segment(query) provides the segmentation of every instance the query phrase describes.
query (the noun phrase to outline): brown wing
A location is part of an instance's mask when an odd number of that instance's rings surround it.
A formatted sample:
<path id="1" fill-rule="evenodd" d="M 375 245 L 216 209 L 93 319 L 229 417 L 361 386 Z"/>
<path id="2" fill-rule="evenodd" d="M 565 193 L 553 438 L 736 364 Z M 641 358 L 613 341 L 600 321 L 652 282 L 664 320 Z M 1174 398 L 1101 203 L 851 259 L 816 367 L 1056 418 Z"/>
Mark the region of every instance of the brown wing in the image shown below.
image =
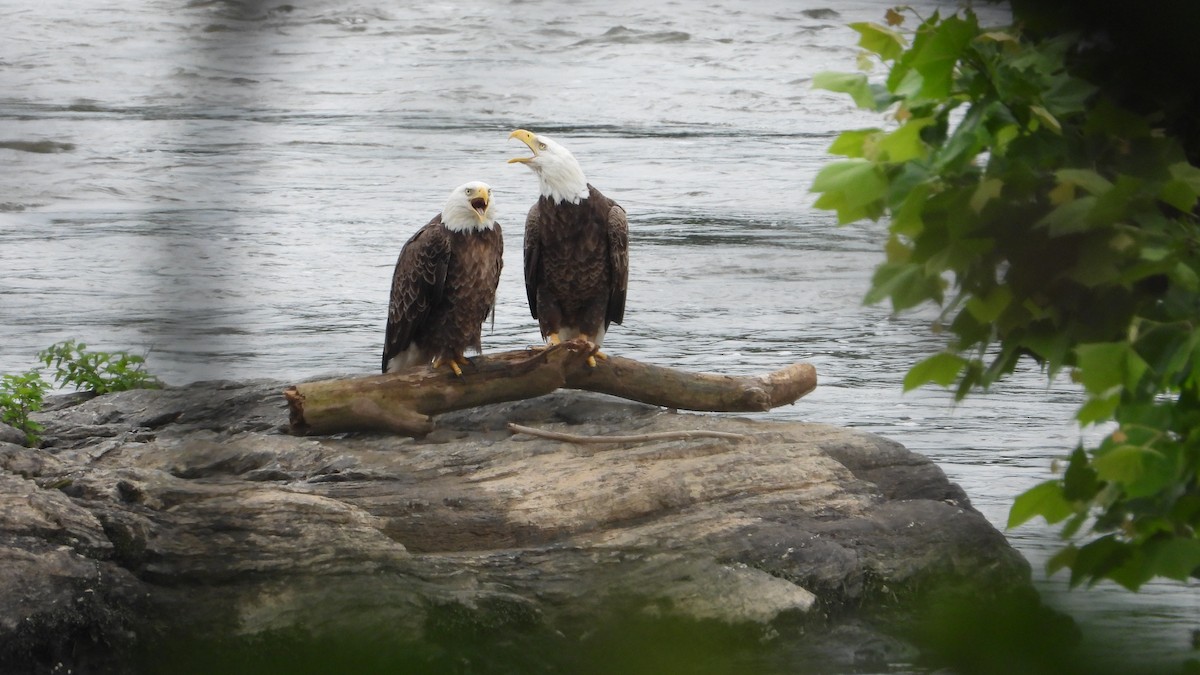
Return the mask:
<path id="1" fill-rule="evenodd" d="M 524 239 L 524 272 L 528 303 L 532 317 L 537 320 L 537 301 L 538 287 L 541 281 L 542 273 L 540 255 L 540 214 L 539 203 L 535 203 L 528 212 L 526 223 Z"/>
<path id="2" fill-rule="evenodd" d="M 442 225 L 440 214 L 415 233 L 402 248 L 393 275 L 383 353 L 382 366 L 386 374 L 389 359 L 409 348 L 415 333 L 427 318 L 430 310 L 441 298 L 444 288 L 450 252 L 448 233 Z"/>
<path id="3" fill-rule="evenodd" d="M 492 228 L 493 233 L 494 251 L 493 263 L 489 271 L 488 279 L 492 297 L 492 301 L 489 313 L 492 323 L 492 328 L 494 331 L 494 313 L 496 304 L 497 290 L 503 267 L 503 261 L 504 243 L 502 230 L 500 225 L 497 221 Z"/>
<path id="4" fill-rule="evenodd" d="M 609 299 L 605 320 L 606 327 L 611 322 L 622 323 L 625 309 L 628 280 L 628 225 L 625 210 L 614 202 L 608 214 L 608 254 L 611 273 L 610 280 Z"/>

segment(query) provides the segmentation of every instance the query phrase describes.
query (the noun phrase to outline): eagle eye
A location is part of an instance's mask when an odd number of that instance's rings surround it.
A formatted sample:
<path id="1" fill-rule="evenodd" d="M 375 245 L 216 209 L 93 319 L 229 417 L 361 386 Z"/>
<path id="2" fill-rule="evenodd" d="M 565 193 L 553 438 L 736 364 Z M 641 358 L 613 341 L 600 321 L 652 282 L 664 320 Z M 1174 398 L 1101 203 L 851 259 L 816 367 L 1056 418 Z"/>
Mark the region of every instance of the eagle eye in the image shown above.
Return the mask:
<path id="1" fill-rule="evenodd" d="M 543 142 L 539 142 L 539 150 L 543 150 L 547 149 L 547 145 Z"/>

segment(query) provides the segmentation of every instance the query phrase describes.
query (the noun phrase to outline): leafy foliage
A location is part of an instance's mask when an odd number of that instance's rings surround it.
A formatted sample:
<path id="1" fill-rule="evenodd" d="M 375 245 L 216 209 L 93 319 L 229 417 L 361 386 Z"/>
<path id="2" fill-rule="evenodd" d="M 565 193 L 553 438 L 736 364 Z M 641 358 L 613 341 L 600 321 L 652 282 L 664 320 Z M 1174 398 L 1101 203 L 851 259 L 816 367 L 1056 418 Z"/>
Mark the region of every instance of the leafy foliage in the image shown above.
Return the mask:
<path id="1" fill-rule="evenodd" d="M 121 352 L 105 352 L 87 351 L 85 343 L 70 340 L 55 344 L 39 353 L 38 358 L 47 367 L 55 367 L 54 380 L 59 385 L 73 385 L 77 390 L 86 389 L 99 394 L 138 388 L 158 388 L 162 383 L 144 370 L 144 357 Z M 41 409 L 49 385 L 42 379 L 39 368 L 19 375 L 7 374 L 0 376 L 0 420 L 26 433 L 28 445 L 37 445 L 42 428 L 40 424 L 30 419 L 29 414 Z"/>
<path id="2" fill-rule="evenodd" d="M 42 425 L 29 418 L 30 413 L 40 410 L 48 384 L 40 376 L 36 369 L 19 375 L 7 374 L 0 376 L 0 421 L 24 432 L 30 446 L 36 445 L 40 441 L 39 434 L 43 429 Z"/>
<path id="3" fill-rule="evenodd" d="M 54 379 L 60 385 L 72 385 L 78 390 L 89 390 L 97 394 L 140 388 L 156 388 L 162 386 L 158 379 L 143 370 L 145 357 L 121 352 L 87 351 L 85 343 L 69 340 L 55 344 L 38 354 L 39 359 L 47 366 L 55 368 Z"/>
<path id="4" fill-rule="evenodd" d="M 1067 370 L 1087 395 L 1076 416 L 1081 425 L 1111 424 L 1115 429 L 1095 448 L 1076 447 L 1061 477 L 1038 485 L 1016 499 L 1010 514 L 1010 528 L 1037 516 L 1062 525 L 1064 538 L 1076 537 L 1087 524 L 1089 541 L 1069 544 L 1050 562 L 1051 570 L 1070 568 L 1072 585 L 1109 578 L 1133 590 L 1156 575 L 1180 580 L 1200 575 L 1200 329 L 1200 231 L 1197 227 L 1200 170 L 1189 161 L 1188 148 L 1151 114 L 1129 110 L 1120 94 L 1075 73 L 1083 49 L 1079 35 L 1024 36 L 1019 27 L 985 29 L 970 10 L 921 20 L 912 35 L 899 30 L 905 16 L 892 9 L 885 24 L 854 23 L 862 48 L 888 70 L 881 82 L 865 73 L 820 75 L 815 85 L 850 95 L 857 107 L 886 114 L 887 125 L 841 133 L 829 150 L 842 158 L 827 165 L 813 181 L 819 207 L 835 211 L 841 224 L 864 218 L 889 220 L 885 261 L 875 270 L 867 302 L 889 301 L 897 312 L 929 302 L 942 307 L 936 328 L 947 333 L 945 350 L 914 365 L 903 382 L 906 390 L 930 383 L 952 387 L 959 399 L 1012 373 L 1021 357 L 1031 357 L 1050 377 Z"/>

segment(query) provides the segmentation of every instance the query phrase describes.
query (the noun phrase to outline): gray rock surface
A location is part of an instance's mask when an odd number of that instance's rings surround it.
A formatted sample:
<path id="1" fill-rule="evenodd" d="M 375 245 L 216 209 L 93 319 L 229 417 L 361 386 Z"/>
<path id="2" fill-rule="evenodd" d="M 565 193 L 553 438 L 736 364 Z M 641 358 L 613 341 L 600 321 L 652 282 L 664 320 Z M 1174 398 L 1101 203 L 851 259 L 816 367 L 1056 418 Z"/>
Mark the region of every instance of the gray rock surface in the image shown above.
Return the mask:
<path id="1" fill-rule="evenodd" d="M 25 445 L 27 440 L 25 433 L 7 424 L 0 422 L 0 443 L 20 445 Z"/>
<path id="2" fill-rule="evenodd" d="M 728 416 L 680 414 L 599 395 L 567 392 L 441 416 L 436 431 L 422 440 L 372 433 L 303 438 L 287 435 L 282 382 L 220 382 L 59 400 L 35 417 L 46 427 L 41 449 L 0 444 L 0 666 L 52 669 L 55 663 L 112 670 L 188 639 L 226 646 L 287 635 L 318 643 L 349 635 L 428 646 L 452 634 L 455 645 L 478 640 L 527 655 L 548 639 L 570 654 L 601 627 L 657 620 L 657 625 L 718 626 L 743 636 L 758 661 L 817 659 L 831 668 L 848 670 L 911 658 L 910 647 L 885 625 L 901 625 L 926 589 L 962 585 L 980 596 L 1030 584 L 1028 565 L 933 463 L 880 436 L 821 425 L 760 422 Z M 586 445 L 509 434 L 508 421 L 585 435 L 712 429 L 748 434 L 745 441 L 703 439 Z M 450 658 L 443 647 L 428 659 Z"/>

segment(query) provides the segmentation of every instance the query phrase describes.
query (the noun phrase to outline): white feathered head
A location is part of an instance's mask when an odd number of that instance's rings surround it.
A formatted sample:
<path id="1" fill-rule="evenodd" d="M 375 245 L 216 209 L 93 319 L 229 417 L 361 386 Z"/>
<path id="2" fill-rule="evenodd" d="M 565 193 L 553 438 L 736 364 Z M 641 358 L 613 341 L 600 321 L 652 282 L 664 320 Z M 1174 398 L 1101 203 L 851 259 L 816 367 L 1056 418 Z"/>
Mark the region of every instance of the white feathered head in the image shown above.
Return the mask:
<path id="1" fill-rule="evenodd" d="M 533 156 L 512 158 L 507 162 L 524 164 L 535 172 L 539 179 L 541 195 L 548 197 L 556 202 L 568 201 L 575 204 L 588 196 L 587 182 L 581 167 L 570 151 L 549 137 L 522 129 L 512 131 L 510 138 L 518 138 L 533 152 Z"/>
<path id="2" fill-rule="evenodd" d="M 484 182 L 474 181 L 456 187 L 449 196 L 442 210 L 442 224 L 452 231 L 462 231 L 491 228 L 495 223 L 490 186 Z"/>

